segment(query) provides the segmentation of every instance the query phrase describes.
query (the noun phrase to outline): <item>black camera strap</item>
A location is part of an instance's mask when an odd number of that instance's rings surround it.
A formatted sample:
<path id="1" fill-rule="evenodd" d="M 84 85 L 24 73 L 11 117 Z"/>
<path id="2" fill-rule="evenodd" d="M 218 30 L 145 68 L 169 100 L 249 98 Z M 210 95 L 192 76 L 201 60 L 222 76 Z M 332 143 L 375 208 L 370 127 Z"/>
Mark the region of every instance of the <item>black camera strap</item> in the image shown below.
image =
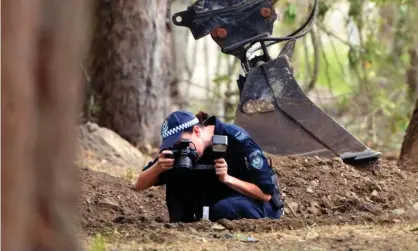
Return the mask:
<path id="1" fill-rule="evenodd" d="M 271 173 L 271 177 L 272 181 L 275 186 L 275 190 L 272 196 L 271 202 L 272 202 L 274 206 L 278 209 L 282 209 L 284 206 L 284 204 L 280 197 L 280 189 L 279 185 L 278 176 L 276 172 L 274 171 L 272 163 L 272 158 L 270 157 L 265 156 L 269 161 L 269 165 Z"/>

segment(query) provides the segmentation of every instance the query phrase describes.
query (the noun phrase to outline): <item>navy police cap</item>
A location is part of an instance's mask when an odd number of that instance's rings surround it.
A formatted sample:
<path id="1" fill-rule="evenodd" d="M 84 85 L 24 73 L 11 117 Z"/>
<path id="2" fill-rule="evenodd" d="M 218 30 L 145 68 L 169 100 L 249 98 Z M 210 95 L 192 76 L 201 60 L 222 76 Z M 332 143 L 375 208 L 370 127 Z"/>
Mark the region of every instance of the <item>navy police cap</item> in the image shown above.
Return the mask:
<path id="1" fill-rule="evenodd" d="M 161 129 L 162 143 L 160 147 L 160 150 L 166 149 L 172 146 L 179 141 L 182 133 L 186 129 L 192 127 L 198 124 L 199 122 L 198 118 L 192 113 L 187 111 L 177 111 L 170 114 L 165 120 L 162 125 Z"/>

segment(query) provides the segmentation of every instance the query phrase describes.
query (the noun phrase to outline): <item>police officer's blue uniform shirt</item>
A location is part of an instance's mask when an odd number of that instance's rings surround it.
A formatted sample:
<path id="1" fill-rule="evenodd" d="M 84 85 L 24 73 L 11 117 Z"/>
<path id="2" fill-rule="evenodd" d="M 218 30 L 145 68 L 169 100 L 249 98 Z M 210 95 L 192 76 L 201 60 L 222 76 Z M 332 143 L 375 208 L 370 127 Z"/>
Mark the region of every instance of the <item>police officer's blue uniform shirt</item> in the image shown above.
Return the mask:
<path id="1" fill-rule="evenodd" d="M 224 158 L 228 166 L 228 174 L 244 181 L 255 184 L 266 194 L 273 194 L 276 188 L 272 178 L 272 171 L 261 149 L 253 140 L 245 130 L 238 126 L 233 124 L 223 123 L 214 116 L 207 119 L 204 123 L 206 125 L 215 125 L 214 135 L 226 135 L 228 138 L 228 148 Z M 196 171 L 193 175 L 194 185 L 198 184 L 208 195 L 209 200 L 215 202 L 228 196 L 238 193 L 219 181 L 214 170 L 210 171 Z M 211 149 L 207 149 L 199 160 L 197 164 L 213 164 L 213 158 L 211 153 Z M 174 178 L 169 174 L 174 171 L 172 169 L 160 174 L 158 185 L 166 184 L 167 179 Z M 150 167 L 156 160 L 154 160 L 147 165 L 144 170 Z"/>

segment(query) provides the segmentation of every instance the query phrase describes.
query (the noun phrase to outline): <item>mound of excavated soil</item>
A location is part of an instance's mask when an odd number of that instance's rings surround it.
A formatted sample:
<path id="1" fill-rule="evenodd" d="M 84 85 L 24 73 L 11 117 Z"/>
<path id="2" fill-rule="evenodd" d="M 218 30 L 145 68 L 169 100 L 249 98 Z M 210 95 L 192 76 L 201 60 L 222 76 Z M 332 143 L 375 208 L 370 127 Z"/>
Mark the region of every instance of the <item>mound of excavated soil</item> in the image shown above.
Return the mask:
<path id="1" fill-rule="evenodd" d="M 251 231 L 268 231 L 279 228 L 296 228 L 314 224 L 320 225 L 352 223 L 391 223 L 414 219 L 418 219 L 418 174 L 400 170 L 394 162 L 383 160 L 373 165 L 360 168 L 349 166 L 336 159 L 280 157 L 272 156 L 272 163 L 279 176 L 280 184 L 286 206 L 286 214 L 281 220 L 249 220 L 231 221 L 223 220 L 219 222 L 223 227 L 230 230 Z M 183 229 L 188 229 L 187 224 L 167 224 L 168 219 L 165 201 L 165 192 L 164 187 L 155 187 L 142 192 L 133 191 L 129 182 L 103 173 L 96 172 L 82 168 L 81 173 L 82 186 L 79 206 L 82 225 L 86 232 L 90 233 L 96 230 L 117 227 L 140 228 L 165 227 Z M 200 222 L 192 224 L 194 229 L 201 230 L 211 230 L 212 224 Z"/>
<path id="2" fill-rule="evenodd" d="M 414 173 L 400 170 L 394 162 L 383 160 L 377 163 L 359 168 L 355 168 L 345 164 L 340 159 L 300 158 L 288 157 L 276 158 L 272 157 L 273 165 L 279 176 L 282 191 L 287 205 L 288 217 L 308 219 L 314 219 L 320 216 L 327 216 L 337 222 L 356 222 L 382 220 L 381 216 L 390 219 L 394 216 L 411 216 L 413 205 L 418 202 L 418 176 Z"/>
<path id="3" fill-rule="evenodd" d="M 113 131 L 103 127 L 100 127 L 94 123 L 88 122 L 79 126 L 78 133 L 78 147 L 77 164 L 82 167 L 88 167 L 94 170 L 100 171 L 104 171 L 108 173 L 125 173 L 129 170 L 136 173 L 140 171 L 152 158 L 141 152 Z"/>

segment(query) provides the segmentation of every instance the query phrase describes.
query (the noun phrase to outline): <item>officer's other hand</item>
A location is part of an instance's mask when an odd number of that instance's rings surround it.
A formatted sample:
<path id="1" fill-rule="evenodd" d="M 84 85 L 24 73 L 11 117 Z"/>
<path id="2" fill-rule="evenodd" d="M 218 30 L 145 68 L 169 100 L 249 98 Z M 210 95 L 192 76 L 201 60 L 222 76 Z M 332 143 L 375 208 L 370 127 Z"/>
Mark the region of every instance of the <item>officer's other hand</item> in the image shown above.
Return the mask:
<path id="1" fill-rule="evenodd" d="M 214 165 L 216 173 L 216 174 L 221 182 L 225 182 L 227 180 L 228 176 L 227 169 L 228 171 L 228 166 L 226 160 L 222 158 L 214 160 L 215 164 Z"/>
<path id="2" fill-rule="evenodd" d="M 173 168 L 174 164 L 174 158 L 168 158 L 164 155 L 171 155 L 173 154 L 172 151 L 168 150 L 163 150 L 159 155 L 158 160 L 158 164 L 159 168 L 163 171 L 169 170 L 169 169 Z"/>

